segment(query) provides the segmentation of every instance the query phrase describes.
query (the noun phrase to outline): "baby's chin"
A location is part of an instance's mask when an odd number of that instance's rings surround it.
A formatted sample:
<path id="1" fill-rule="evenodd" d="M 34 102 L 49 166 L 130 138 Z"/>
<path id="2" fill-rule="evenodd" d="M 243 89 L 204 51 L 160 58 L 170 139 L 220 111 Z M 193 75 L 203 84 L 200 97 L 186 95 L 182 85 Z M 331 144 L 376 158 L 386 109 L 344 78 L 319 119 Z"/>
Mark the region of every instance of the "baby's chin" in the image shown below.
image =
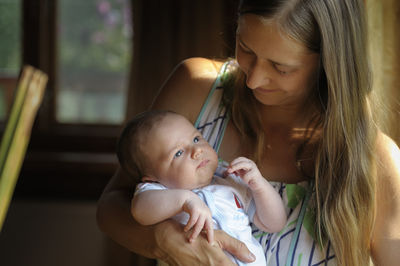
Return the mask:
<path id="1" fill-rule="evenodd" d="M 205 175 L 204 180 L 203 178 L 204 182 L 201 184 L 201 188 L 202 187 L 209 185 L 211 183 L 216 170 L 216 167 L 208 167 L 207 170 L 205 169 L 203 170 L 206 170 L 203 174 Z"/>

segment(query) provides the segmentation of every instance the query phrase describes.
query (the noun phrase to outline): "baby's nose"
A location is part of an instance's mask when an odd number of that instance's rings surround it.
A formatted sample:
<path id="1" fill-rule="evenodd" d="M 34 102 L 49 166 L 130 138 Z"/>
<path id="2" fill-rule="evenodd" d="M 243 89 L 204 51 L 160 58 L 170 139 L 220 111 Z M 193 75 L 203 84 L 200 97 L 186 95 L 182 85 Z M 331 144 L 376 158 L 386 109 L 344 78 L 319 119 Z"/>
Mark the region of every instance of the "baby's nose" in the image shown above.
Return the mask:
<path id="1" fill-rule="evenodd" d="M 198 159 L 202 152 L 201 148 L 197 147 L 193 149 L 192 156 L 193 159 Z"/>

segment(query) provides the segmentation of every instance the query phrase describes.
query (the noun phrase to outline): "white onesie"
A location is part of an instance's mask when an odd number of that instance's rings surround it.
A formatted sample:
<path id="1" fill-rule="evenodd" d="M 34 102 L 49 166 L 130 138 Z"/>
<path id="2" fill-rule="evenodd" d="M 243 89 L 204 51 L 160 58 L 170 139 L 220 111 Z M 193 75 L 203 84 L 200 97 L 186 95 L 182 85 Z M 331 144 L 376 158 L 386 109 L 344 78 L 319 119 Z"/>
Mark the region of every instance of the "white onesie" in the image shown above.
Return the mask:
<path id="1" fill-rule="evenodd" d="M 225 168 L 220 163 L 210 185 L 197 189 L 191 190 L 195 193 L 207 204 L 211 211 L 214 224 L 214 229 L 221 229 L 233 237 L 242 241 L 256 257 L 256 261 L 248 264 L 243 263 L 227 253 L 230 258 L 239 265 L 258 265 L 256 266 L 266 265 L 265 255 L 261 245 L 252 235 L 252 230 L 250 224 L 255 213 L 255 204 L 252 199 L 252 195 L 250 190 L 240 177 L 232 174 L 224 177 Z M 155 190 L 168 189 L 159 183 L 140 183 L 135 193 L 138 193 L 149 190 Z M 190 217 L 187 213 L 183 212 L 173 218 L 185 225 Z"/>

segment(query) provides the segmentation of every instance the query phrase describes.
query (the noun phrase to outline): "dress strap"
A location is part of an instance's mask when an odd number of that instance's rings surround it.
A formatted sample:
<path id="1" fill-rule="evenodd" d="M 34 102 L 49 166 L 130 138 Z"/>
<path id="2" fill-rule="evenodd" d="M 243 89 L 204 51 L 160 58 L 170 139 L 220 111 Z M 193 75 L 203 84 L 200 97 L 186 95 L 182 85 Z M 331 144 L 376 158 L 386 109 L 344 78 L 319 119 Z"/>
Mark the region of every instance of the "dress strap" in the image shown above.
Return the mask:
<path id="1" fill-rule="evenodd" d="M 222 66 L 202 107 L 194 125 L 203 135 L 203 136 L 218 153 L 229 119 L 229 113 L 226 108 L 223 104 L 224 82 L 231 68 L 229 67 L 234 61 L 226 61 Z"/>
<path id="2" fill-rule="evenodd" d="M 308 187 L 307 194 L 306 194 L 301 208 L 300 211 L 293 236 L 290 243 L 289 249 L 285 266 L 292 266 L 294 262 L 295 252 L 295 251 L 298 241 L 299 236 L 303 223 L 307 207 L 312 194 L 313 182 L 310 182 Z"/>
<path id="3" fill-rule="evenodd" d="M 211 89 L 204 104 L 203 105 L 201 110 L 198 116 L 194 125 L 194 127 L 198 127 L 200 122 L 209 103 L 216 89 L 220 84 L 221 83 L 221 79 L 226 70 L 228 65 L 230 61 L 228 61 L 224 63 L 219 72 L 216 79 L 213 84 Z"/>
<path id="4" fill-rule="evenodd" d="M 225 119 L 221 128 L 221 132 L 220 136 L 217 140 L 216 146 L 215 149 L 217 153 L 218 153 L 220 146 L 222 142 L 223 137 L 228 123 L 230 118 L 229 113 L 229 111 L 226 115 L 226 119 Z"/>

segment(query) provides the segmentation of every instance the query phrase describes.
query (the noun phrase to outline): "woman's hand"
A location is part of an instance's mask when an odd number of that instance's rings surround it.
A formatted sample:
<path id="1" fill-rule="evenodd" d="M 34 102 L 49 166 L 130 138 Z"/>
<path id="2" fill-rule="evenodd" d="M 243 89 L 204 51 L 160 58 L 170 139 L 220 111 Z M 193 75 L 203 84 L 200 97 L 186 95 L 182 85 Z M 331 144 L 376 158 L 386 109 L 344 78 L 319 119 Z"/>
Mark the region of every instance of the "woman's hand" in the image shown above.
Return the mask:
<path id="1" fill-rule="evenodd" d="M 231 237 L 221 230 L 215 230 L 214 239 L 214 244 L 212 245 L 202 236 L 197 238 L 191 243 L 187 242 L 188 237 L 187 234 L 191 234 L 191 232 L 184 233 L 182 225 L 172 220 L 168 220 L 155 226 L 155 237 L 158 248 L 156 252 L 156 256 L 170 265 L 235 265 L 226 255 L 223 251 L 224 249 L 240 260 L 246 263 L 253 262 L 255 258 L 243 243 L 238 240 Z"/>

